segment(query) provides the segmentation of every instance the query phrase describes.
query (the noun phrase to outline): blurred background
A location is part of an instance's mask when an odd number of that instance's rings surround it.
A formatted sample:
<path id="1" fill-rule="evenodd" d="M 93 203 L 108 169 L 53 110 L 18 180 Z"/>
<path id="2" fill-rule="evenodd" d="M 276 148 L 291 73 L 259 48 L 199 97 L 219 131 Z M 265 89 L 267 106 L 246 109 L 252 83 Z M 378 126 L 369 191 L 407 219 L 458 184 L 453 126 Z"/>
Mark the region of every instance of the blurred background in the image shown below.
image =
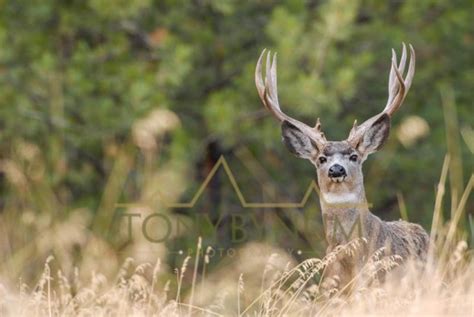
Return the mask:
<path id="1" fill-rule="evenodd" d="M 111 277 L 128 256 L 138 262 L 162 259 L 168 279 L 202 238 L 202 253 L 211 245 L 208 274 L 245 270 L 241 259 L 280 252 L 293 261 L 322 256 L 326 247 L 316 192 L 312 192 L 303 206 L 273 207 L 247 207 L 245 203 L 301 203 L 316 174 L 312 165 L 291 155 L 282 145 L 279 125 L 262 107 L 254 85 L 254 67 L 263 47 L 278 52 L 279 95 L 282 107 L 289 114 L 311 125 L 320 116 L 328 140 L 345 139 L 355 118 L 360 122 L 384 108 L 392 47 L 400 54 L 402 42 L 413 44 L 417 55 L 416 76 L 403 106 L 392 121 L 391 136 L 381 152 L 371 156 L 364 165 L 366 193 L 375 214 L 386 220 L 409 219 L 430 229 L 436 188 L 446 153 L 450 158 L 443 217 L 447 218 L 458 203 L 473 170 L 474 122 L 472 109 L 474 49 L 472 0 L 379 1 L 335 0 L 239 1 L 233 0 L 39 1 L 0 1 L 0 280 L 35 282 L 49 254 L 55 257 L 54 265 L 70 275 L 77 266 L 86 277 L 96 270 Z M 474 203 L 469 198 L 459 234 L 472 244 Z"/>

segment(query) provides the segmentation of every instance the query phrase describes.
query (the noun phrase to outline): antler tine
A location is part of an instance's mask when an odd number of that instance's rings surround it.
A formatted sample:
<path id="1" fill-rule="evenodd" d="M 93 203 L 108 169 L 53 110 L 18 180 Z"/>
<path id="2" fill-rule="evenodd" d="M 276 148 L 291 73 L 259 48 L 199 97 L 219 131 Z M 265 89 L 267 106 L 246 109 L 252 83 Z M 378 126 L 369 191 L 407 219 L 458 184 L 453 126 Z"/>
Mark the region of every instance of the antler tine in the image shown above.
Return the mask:
<path id="1" fill-rule="evenodd" d="M 264 105 L 280 122 L 287 121 L 296 126 L 309 137 L 314 140 L 317 144 L 321 145 L 325 143 L 326 141 L 321 132 L 317 132 L 307 125 L 297 120 L 290 117 L 281 111 L 278 99 L 277 78 L 277 59 L 276 52 L 271 59 L 271 51 L 267 52 L 266 56 L 265 75 L 265 79 L 262 78 L 262 61 L 266 50 L 263 50 L 257 62 L 255 73 L 255 81 L 258 93 L 261 100 Z"/>
<path id="2" fill-rule="evenodd" d="M 412 45 L 410 44 L 409 43 L 410 55 L 410 61 L 408 70 L 405 83 L 406 87 L 406 94 L 411 86 L 415 71 L 415 67 L 416 59 L 415 51 Z"/>
<path id="3" fill-rule="evenodd" d="M 279 121 L 286 120 L 284 115 L 279 108 L 279 106 L 274 103 L 268 95 L 268 81 L 270 70 L 270 56 L 271 52 L 269 51 L 267 52 L 266 61 L 266 76 L 265 81 L 262 77 L 262 65 L 264 54 L 265 56 L 266 49 L 264 49 L 261 54 L 257 62 L 255 73 L 255 80 L 257 91 L 262 102 L 265 107 L 276 116 Z"/>
<path id="4" fill-rule="evenodd" d="M 273 54 L 273 60 L 271 57 L 270 51 L 267 56 L 266 75 L 265 84 L 267 95 L 267 97 L 272 105 L 277 109 L 281 111 L 280 109 L 277 92 L 277 85 L 276 62 L 277 64 L 276 57 L 276 53 Z"/>
<path id="5" fill-rule="evenodd" d="M 265 85 L 265 90 L 268 94 L 268 88 L 270 73 L 271 64 L 271 60 L 270 55 L 271 57 L 271 51 L 268 51 L 266 56 L 265 71 L 265 81 L 264 79 Z"/>
<path id="6" fill-rule="evenodd" d="M 265 107 L 269 107 L 266 104 L 264 94 L 265 96 L 265 87 L 264 82 L 262 78 L 262 59 L 265 53 L 266 49 L 264 49 L 258 59 L 255 71 L 255 81 L 257 89 L 257 91 L 261 100 Z"/>
<path id="7" fill-rule="evenodd" d="M 399 66 L 391 67 L 389 78 L 388 90 L 389 96 L 387 101 L 386 108 L 392 102 L 394 97 L 398 91 L 399 87 L 399 83 L 396 76 L 395 69 L 398 68 L 398 71 L 402 74 L 403 74 L 405 70 L 406 60 L 407 55 L 406 52 L 406 47 L 405 43 L 402 43 L 402 54 Z M 396 66 L 397 64 L 397 58 L 396 53 L 394 49 L 392 49 L 392 64 L 393 62 Z"/>
<path id="8" fill-rule="evenodd" d="M 395 81 L 396 77 L 394 68 L 391 65 L 390 70 L 388 87 L 388 91 L 389 97 L 388 95 L 387 105 L 390 104 L 393 99 L 394 91 L 395 91 L 399 88 L 397 87 L 398 83 L 399 82 Z M 393 48 L 392 51 L 392 64 L 394 60 L 396 63 L 396 53 Z"/>
<path id="9" fill-rule="evenodd" d="M 394 68 L 395 72 L 397 78 L 398 88 L 397 92 L 394 98 L 391 102 L 391 103 L 387 105 L 383 112 L 387 113 L 391 116 L 398 109 L 401 104 L 405 94 L 406 88 L 403 77 L 396 66 L 396 65 L 392 60 L 392 67 Z"/>
<path id="10" fill-rule="evenodd" d="M 407 74 L 405 80 L 402 75 L 404 71 L 406 62 L 406 47 L 403 43 L 403 49 L 400 67 L 397 68 L 396 62 L 396 58 L 392 60 L 392 70 L 394 71 L 397 82 L 396 89 L 393 89 L 389 95 L 389 101 L 386 106 L 383 112 L 384 112 L 391 116 L 399 109 L 405 98 L 408 91 L 411 86 L 414 74 L 415 68 L 415 62 L 416 58 L 414 50 L 410 43 L 410 60 Z M 395 97 L 392 95 L 396 93 Z"/>
<path id="11" fill-rule="evenodd" d="M 399 66 L 398 67 L 399 72 L 402 74 L 405 72 L 405 68 L 407 56 L 406 46 L 405 43 L 402 43 L 402 54 Z"/>
<path id="12" fill-rule="evenodd" d="M 315 124 L 314 129 L 317 131 L 321 131 L 321 125 L 320 118 L 318 117 Z"/>
<path id="13" fill-rule="evenodd" d="M 269 51 L 266 58 L 265 81 L 265 86 L 264 90 L 265 92 L 264 97 L 267 108 L 274 114 L 277 118 L 281 122 L 285 120 L 289 121 L 290 118 L 281 111 L 279 104 L 277 92 L 276 71 L 276 58 L 275 54 L 272 62 L 271 59 L 271 52 Z"/>

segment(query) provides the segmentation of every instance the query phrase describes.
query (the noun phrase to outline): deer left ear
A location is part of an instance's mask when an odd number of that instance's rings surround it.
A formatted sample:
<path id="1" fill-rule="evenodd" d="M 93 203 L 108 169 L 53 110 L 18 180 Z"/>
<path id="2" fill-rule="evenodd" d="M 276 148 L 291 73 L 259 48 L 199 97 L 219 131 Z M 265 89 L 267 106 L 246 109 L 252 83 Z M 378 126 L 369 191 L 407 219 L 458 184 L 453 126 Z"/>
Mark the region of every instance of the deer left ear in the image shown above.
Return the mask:
<path id="1" fill-rule="evenodd" d="M 310 138 L 297 127 L 291 123 L 285 120 L 281 125 L 282 135 L 282 140 L 285 145 L 289 151 L 298 157 L 306 159 L 310 159 L 317 154 L 317 148 Z"/>
<path id="2" fill-rule="evenodd" d="M 357 150 L 365 155 L 365 156 L 375 152 L 381 148 L 385 142 L 389 134 L 390 128 L 390 117 L 384 113 L 377 119 L 365 133 L 357 146 Z"/>

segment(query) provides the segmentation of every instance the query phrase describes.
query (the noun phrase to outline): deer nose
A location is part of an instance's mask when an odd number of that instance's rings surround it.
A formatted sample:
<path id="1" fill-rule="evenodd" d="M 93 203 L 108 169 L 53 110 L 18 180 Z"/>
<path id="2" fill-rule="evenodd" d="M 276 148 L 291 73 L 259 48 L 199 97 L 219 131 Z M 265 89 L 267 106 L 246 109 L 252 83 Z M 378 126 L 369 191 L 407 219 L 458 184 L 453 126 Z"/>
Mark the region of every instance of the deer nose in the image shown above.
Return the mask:
<path id="1" fill-rule="evenodd" d="M 347 175 L 345 170 L 344 167 L 338 164 L 334 164 L 334 165 L 330 167 L 328 173 L 329 177 L 340 177 L 345 176 Z"/>

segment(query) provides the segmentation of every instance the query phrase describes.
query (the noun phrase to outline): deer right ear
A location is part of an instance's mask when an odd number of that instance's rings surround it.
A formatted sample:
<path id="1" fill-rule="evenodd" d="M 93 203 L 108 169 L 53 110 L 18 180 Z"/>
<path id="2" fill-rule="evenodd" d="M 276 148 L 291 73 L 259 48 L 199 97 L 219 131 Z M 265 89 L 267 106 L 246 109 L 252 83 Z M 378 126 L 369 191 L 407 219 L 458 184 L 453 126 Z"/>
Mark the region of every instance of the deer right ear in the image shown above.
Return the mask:
<path id="1" fill-rule="evenodd" d="M 390 117 L 386 114 L 382 114 L 365 132 L 362 138 L 357 146 L 358 151 L 362 153 L 367 156 L 368 155 L 375 152 L 382 147 L 386 140 L 389 134 L 390 128 Z"/>
<path id="2" fill-rule="evenodd" d="M 310 159 L 317 155 L 318 150 L 314 142 L 297 127 L 291 123 L 285 120 L 281 125 L 282 135 L 282 140 L 290 152 L 298 157 L 306 159 Z"/>

